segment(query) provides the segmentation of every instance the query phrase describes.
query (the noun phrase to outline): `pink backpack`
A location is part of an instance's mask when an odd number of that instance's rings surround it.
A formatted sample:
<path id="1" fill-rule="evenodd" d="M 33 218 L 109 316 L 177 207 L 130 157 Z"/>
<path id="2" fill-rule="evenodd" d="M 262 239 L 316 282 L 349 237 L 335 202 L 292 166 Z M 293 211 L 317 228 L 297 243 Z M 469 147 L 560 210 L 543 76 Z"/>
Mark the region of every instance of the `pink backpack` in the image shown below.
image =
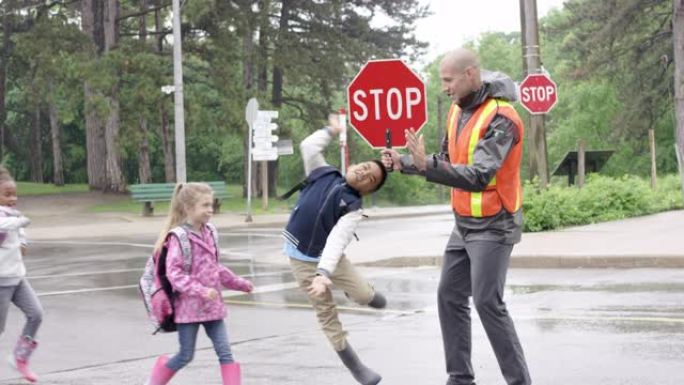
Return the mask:
<path id="1" fill-rule="evenodd" d="M 149 317 L 154 327 L 153 335 L 159 332 L 173 332 L 177 330 L 174 318 L 174 306 L 173 301 L 176 295 L 166 275 L 166 258 L 168 250 L 164 245 L 160 250 L 149 257 L 139 283 L 140 292 Z M 175 236 L 179 241 L 183 256 L 183 270 L 185 274 L 190 274 L 192 263 L 191 247 L 186 228 L 180 225 L 167 233 L 167 241 L 170 236 Z M 218 256 L 218 236 L 215 228 L 212 224 L 207 224 L 215 243 Z"/>

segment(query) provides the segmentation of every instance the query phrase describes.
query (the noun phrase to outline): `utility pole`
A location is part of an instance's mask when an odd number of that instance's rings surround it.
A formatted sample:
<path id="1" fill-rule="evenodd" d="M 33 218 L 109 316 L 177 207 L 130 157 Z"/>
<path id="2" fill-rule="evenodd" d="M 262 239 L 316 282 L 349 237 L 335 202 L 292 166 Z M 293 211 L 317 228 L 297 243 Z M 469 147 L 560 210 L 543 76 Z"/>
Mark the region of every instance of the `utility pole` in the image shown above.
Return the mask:
<path id="1" fill-rule="evenodd" d="M 184 115 L 184 104 L 183 87 L 181 37 L 180 0 L 173 0 L 172 6 L 173 12 L 173 19 L 172 23 L 173 29 L 173 56 L 174 78 L 174 105 L 175 109 L 174 120 L 176 167 L 176 179 L 177 183 L 183 183 L 187 182 L 186 171 L 185 140 Z"/>
<path id="2" fill-rule="evenodd" d="M 674 74 L 674 107 L 676 121 L 675 134 L 675 147 L 680 175 L 683 197 L 684 195 L 684 75 L 684 1 L 680 0 L 673 0 L 673 22 Z"/>
<path id="3" fill-rule="evenodd" d="M 520 0 L 520 10 L 523 65 L 525 76 L 532 74 L 542 73 L 541 64 L 538 27 L 536 0 Z M 530 123 L 528 127 L 528 150 L 530 166 L 530 178 L 537 176 L 542 187 L 547 187 L 549 178 L 546 141 L 544 123 L 545 119 L 545 115 L 530 115 Z"/>

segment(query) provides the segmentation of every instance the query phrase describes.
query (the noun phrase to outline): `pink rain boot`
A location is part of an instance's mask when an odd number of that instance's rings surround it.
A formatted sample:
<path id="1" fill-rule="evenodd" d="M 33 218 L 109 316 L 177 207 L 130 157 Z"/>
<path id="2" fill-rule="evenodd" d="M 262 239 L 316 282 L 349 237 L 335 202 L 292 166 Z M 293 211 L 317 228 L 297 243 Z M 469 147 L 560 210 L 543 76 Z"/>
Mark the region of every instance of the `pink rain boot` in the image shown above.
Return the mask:
<path id="1" fill-rule="evenodd" d="M 37 382 L 38 376 L 29 369 L 28 365 L 30 356 L 33 353 L 37 346 L 37 342 L 28 336 L 20 336 L 14 349 L 14 361 L 15 367 L 26 380 L 33 383 Z"/>
<path id="2" fill-rule="evenodd" d="M 169 361 L 168 357 L 163 355 L 158 358 L 154 366 L 151 374 L 149 379 L 145 385 L 166 385 L 175 374 L 176 372 L 168 368 L 165 364 Z"/>
<path id="3" fill-rule="evenodd" d="M 241 371 L 239 363 L 232 363 L 228 364 L 221 364 L 221 372 L 223 383 L 223 385 L 241 385 Z"/>

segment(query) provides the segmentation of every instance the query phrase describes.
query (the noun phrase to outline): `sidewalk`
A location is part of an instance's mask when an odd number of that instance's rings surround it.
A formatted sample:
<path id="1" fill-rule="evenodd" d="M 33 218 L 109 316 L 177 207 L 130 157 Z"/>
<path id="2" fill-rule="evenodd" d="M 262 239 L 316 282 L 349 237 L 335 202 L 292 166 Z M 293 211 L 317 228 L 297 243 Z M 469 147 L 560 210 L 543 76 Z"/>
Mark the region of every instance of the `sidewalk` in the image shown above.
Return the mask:
<path id="1" fill-rule="evenodd" d="M 513 267 L 542 268 L 608 268 L 653 267 L 684 268 L 684 247 L 679 239 L 684 233 L 684 209 L 641 217 L 545 232 L 523 234 L 522 242 L 515 246 L 511 263 Z M 145 217 L 135 214 L 69 212 L 69 206 L 65 207 L 66 215 L 57 215 L 55 211 L 49 212 L 39 205 L 38 209 L 24 211 L 34 221 L 29 229 L 31 240 L 47 240 L 97 238 L 156 235 L 165 220 L 165 214 L 159 213 L 153 217 Z M 388 248 L 381 239 L 375 239 L 371 242 L 353 242 L 349 249 L 350 254 L 354 253 L 356 262 L 374 266 L 410 266 L 439 264 L 449 234 L 435 234 L 428 237 L 421 237 L 420 242 L 411 242 L 406 246 Z M 222 230 L 285 226 L 289 213 L 253 216 L 253 222 L 246 223 L 244 214 L 227 212 L 215 215 L 213 223 Z M 450 216 L 449 205 L 424 206 L 379 208 L 375 207 L 366 209 L 370 221 L 394 218 L 421 217 L 432 215 Z M 282 255 L 265 256 L 265 262 L 282 263 Z"/>
<path id="2" fill-rule="evenodd" d="M 77 211 L 60 214 L 54 212 L 45 212 L 43 207 L 24 209 L 24 214 L 31 218 L 30 233 L 31 238 L 37 240 L 54 240 L 66 238 L 87 238 L 134 235 L 157 235 L 166 220 L 166 213 L 156 213 L 151 217 L 144 217 L 138 214 L 124 213 L 86 213 Z M 247 223 L 245 213 L 223 212 L 213 216 L 212 223 L 221 229 L 261 227 L 284 227 L 289 217 L 289 213 L 261 215 L 252 215 L 252 223 Z M 449 207 L 445 205 L 428 205 L 407 207 L 369 208 L 364 211 L 373 219 L 400 218 L 450 213 Z"/>
<path id="3" fill-rule="evenodd" d="M 537 233 L 524 233 L 521 242 L 513 248 L 511 266 L 518 268 L 684 268 L 684 245 L 681 241 L 684 231 L 684 209 L 640 217 Z M 363 253 L 359 245 L 354 242 L 349 248 L 350 253 L 355 252 L 355 260 L 370 266 L 406 266 L 437 265 L 441 264 L 442 253 L 447 241 L 447 235 L 421 237 L 421 243 L 411 244 L 398 250 L 385 247 L 386 243 L 376 241 L 363 246 Z"/>

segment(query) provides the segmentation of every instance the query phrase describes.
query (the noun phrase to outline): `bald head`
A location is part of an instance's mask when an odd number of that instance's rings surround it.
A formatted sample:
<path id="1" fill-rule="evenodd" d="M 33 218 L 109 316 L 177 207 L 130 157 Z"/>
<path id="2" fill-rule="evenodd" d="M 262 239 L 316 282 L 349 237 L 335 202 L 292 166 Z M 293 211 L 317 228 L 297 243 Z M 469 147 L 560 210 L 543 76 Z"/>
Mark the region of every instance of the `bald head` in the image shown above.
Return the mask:
<path id="1" fill-rule="evenodd" d="M 480 75 L 480 64 L 477 55 L 472 51 L 465 48 L 459 48 L 446 54 L 440 63 L 439 72 L 443 90 L 457 105 L 463 97 L 478 89 L 482 86 Z"/>
<path id="2" fill-rule="evenodd" d="M 479 69 L 479 60 L 476 54 L 472 51 L 468 49 L 464 48 L 458 48 L 458 49 L 448 52 L 441 61 L 441 65 L 452 67 L 454 69 L 462 71 L 469 67 L 475 67 Z"/>

